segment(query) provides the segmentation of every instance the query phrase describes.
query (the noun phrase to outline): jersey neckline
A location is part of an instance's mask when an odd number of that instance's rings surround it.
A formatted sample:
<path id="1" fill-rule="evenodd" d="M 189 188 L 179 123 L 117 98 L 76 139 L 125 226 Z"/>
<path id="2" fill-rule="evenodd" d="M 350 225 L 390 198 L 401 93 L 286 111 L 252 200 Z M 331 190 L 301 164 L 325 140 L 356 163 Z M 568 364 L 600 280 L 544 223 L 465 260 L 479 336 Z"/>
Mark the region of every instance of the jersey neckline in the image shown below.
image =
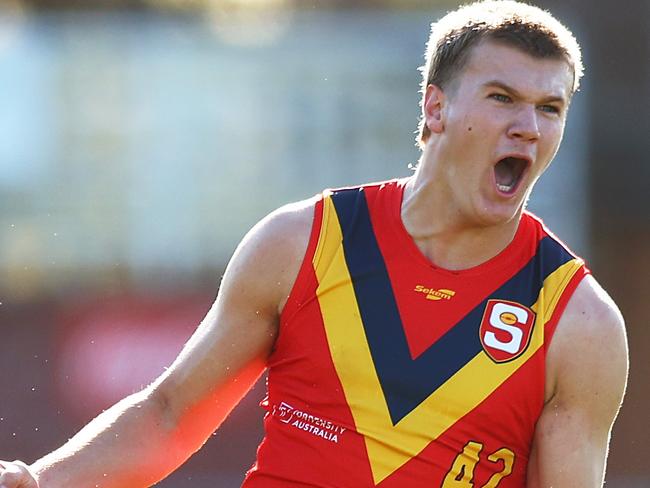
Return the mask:
<path id="1" fill-rule="evenodd" d="M 419 248 L 407 230 L 401 217 L 401 211 L 405 188 L 410 176 L 385 182 L 392 187 L 385 199 L 386 211 L 390 221 L 390 226 L 405 252 L 409 253 L 414 259 L 422 265 L 442 273 L 457 276 L 483 275 L 496 269 L 506 267 L 518 261 L 517 256 L 526 250 L 526 230 L 529 219 L 526 218 L 526 212 L 522 213 L 515 235 L 509 244 L 493 257 L 475 266 L 458 270 L 451 270 L 440 266 L 431 261 Z"/>

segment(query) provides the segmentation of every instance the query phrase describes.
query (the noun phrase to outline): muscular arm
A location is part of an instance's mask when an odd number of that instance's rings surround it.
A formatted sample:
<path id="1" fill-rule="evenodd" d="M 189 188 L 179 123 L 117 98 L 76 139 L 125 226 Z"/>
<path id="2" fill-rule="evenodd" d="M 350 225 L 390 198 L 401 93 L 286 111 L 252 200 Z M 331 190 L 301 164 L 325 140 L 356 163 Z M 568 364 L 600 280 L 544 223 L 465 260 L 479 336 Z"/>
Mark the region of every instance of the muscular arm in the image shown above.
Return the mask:
<path id="1" fill-rule="evenodd" d="M 279 210 L 259 223 L 242 241 L 226 270 L 217 299 L 209 312 L 171 367 L 148 388 L 123 400 L 96 418 L 61 448 L 34 463 L 31 470 L 37 474 L 41 488 L 98 487 L 147 487 L 162 479 L 198 450 L 262 373 L 277 333 L 279 313 L 294 281 L 307 245 L 313 210 L 309 201 Z M 11 484 L 0 475 L 0 482 L 10 487 L 31 486 L 27 484 Z"/>
<path id="2" fill-rule="evenodd" d="M 593 278 L 589 275 L 582 282 L 569 302 L 556 331 L 547 356 L 547 401 L 537 425 L 529 467 L 527 488 L 602 488 L 611 428 L 621 404 L 627 377 L 627 348 L 623 320 L 615 305 Z"/>

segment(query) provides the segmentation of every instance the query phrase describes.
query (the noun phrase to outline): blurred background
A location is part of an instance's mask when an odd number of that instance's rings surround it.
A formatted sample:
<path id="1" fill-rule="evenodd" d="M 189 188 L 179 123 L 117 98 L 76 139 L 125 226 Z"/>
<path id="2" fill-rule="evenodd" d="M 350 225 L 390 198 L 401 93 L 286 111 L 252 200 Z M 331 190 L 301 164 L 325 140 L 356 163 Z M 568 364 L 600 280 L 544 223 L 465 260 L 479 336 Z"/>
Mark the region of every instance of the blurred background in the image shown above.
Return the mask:
<path id="1" fill-rule="evenodd" d="M 2 0 L 0 7 L 0 458 L 32 460 L 61 444 L 92 417 L 118 399 L 144 386 L 169 364 L 211 304 L 227 260 L 244 233 L 265 214 L 288 201 L 306 198 L 325 188 L 407 175 L 420 155 L 413 141 L 419 114 L 419 72 L 430 22 L 460 2 L 404 0 L 363 1 L 335 0 Z M 650 436 L 647 417 L 650 406 L 650 300 L 650 211 L 646 200 L 650 191 L 650 2 L 599 0 L 539 0 L 537 4 L 554 12 L 575 32 L 583 45 L 587 71 L 580 94 L 575 95 L 563 146 L 530 205 L 589 265 L 620 306 L 628 323 L 632 365 L 628 395 L 614 430 L 607 480 L 609 488 L 650 487 Z M 252 463 L 261 434 L 263 379 L 200 452 L 159 487 L 237 487 Z"/>

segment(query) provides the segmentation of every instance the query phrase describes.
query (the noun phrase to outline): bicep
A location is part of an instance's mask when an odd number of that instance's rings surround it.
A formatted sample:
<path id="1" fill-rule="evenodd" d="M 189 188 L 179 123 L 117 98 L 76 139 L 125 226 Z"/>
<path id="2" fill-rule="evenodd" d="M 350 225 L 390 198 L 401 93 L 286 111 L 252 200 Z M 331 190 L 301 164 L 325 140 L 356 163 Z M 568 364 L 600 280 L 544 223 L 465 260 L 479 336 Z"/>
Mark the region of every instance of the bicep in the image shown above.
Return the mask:
<path id="1" fill-rule="evenodd" d="M 311 221 L 303 218 L 303 214 L 283 214 L 265 219 L 246 236 L 236 251 L 227 268 L 216 300 L 202 322 L 169 369 L 151 388 L 164 405 L 169 422 L 178 430 L 181 437 L 200 442 L 215 429 L 254 383 L 264 370 L 277 334 L 279 319 L 279 303 L 286 297 L 297 274 Z M 289 243 L 287 235 L 295 236 Z"/>
<path id="2" fill-rule="evenodd" d="M 226 298 L 228 284 L 224 283 L 217 299 L 198 328 L 169 369 L 159 380 L 155 388 L 167 411 L 171 422 L 181 422 L 189 417 L 210 419 L 209 431 L 215 429 L 247 391 L 264 370 L 268 354 L 272 347 L 276 331 L 276 317 L 266 314 L 251 312 L 250 307 L 255 307 L 255 302 L 244 306 L 239 299 Z"/>
<path id="3" fill-rule="evenodd" d="M 273 345 L 276 320 L 271 314 L 251 312 L 251 308 L 262 308 L 251 302 L 245 306 L 230 287 L 237 289 L 238 277 L 231 282 L 225 278 L 216 301 L 174 362 L 167 370 L 151 387 L 152 395 L 163 410 L 166 430 L 176 432 L 177 444 L 184 450 L 194 450 L 199 447 L 207 436 L 215 430 L 263 372 L 266 358 Z"/>
<path id="4" fill-rule="evenodd" d="M 593 488 L 602 486 L 611 429 L 623 397 L 627 375 L 627 348 L 622 317 L 613 303 L 592 277 L 587 277 L 579 286 L 568 305 L 549 349 L 547 360 L 549 378 L 555 386 L 537 423 L 529 467 L 528 488 L 556 487 L 574 488 Z"/>
<path id="5" fill-rule="evenodd" d="M 528 472 L 527 488 L 548 488 L 552 487 L 575 488 L 594 488 L 602 486 L 609 436 L 608 429 L 595 429 L 587 413 L 557 404 L 547 404 L 537 423 Z"/>

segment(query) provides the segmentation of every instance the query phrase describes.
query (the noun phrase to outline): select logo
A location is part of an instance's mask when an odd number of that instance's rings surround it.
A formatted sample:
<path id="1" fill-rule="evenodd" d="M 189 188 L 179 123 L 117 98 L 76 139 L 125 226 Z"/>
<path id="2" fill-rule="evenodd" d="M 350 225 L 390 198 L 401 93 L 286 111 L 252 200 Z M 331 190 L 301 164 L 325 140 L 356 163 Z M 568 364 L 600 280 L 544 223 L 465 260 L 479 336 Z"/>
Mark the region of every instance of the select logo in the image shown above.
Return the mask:
<path id="1" fill-rule="evenodd" d="M 448 289 L 439 289 L 429 288 L 422 285 L 416 285 L 414 291 L 425 295 L 426 299 L 435 301 L 440 300 L 450 300 L 456 293 L 455 291 Z"/>

